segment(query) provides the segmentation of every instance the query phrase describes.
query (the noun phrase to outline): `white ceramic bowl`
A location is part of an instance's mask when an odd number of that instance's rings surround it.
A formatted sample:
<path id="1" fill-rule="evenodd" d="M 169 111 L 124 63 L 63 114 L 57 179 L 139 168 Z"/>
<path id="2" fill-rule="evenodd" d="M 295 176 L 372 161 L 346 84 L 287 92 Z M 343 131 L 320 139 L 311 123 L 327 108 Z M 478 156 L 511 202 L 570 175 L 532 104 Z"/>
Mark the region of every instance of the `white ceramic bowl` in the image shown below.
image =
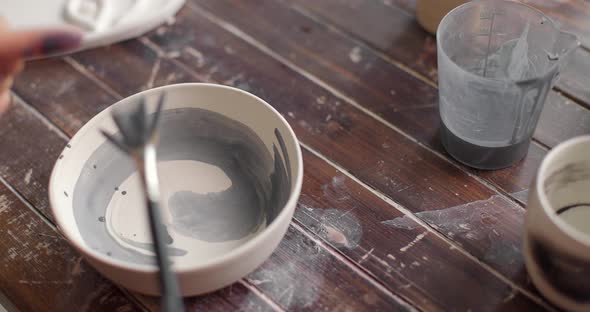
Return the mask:
<path id="1" fill-rule="evenodd" d="M 116 283 L 138 292 L 157 295 L 159 288 L 142 192 L 131 160 L 104 139 L 98 130 L 117 131 L 109 113 L 113 108 L 120 109 L 142 97 L 147 97 L 148 112 L 154 112 L 156 96 L 166 92 L 166 102 L 160 120 L 160 142 L 158 146 L 158 166 L 162 191 L 163 221 L 173 241 L 169 246 L 182 291 L 185 296 L 206 293 L 233 283 L 250 272 L 268 258 L 283 237 L 291 220 L 301 188 L 303 167 L 301 153 L 295 134 L 282 116 L 263 100 L 239 89 L 213 84 L 177 84 L 145 91 L 122 100 L 94 117 L 71 140 L 56 163 L 50 180 L 49 195 L 53 214 L 62 233 L 93 267 Z"/>

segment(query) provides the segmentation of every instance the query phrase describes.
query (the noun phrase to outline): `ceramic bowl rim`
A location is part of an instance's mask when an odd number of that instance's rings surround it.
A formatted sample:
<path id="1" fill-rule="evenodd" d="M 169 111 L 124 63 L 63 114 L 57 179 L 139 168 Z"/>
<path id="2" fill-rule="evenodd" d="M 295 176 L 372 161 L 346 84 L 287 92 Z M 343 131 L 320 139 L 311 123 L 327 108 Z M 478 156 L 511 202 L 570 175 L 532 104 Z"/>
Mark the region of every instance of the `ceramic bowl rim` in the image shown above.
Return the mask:
<path id="1" fill-rule="evenodd" d="M 264 229 L 245 243 L 223 254 L 203 262 L 174 269 L 177 274 L 207 270 L 226 265 L 239 258 L 256 251 L 258 247 L 266 238 L 280 230 L 283 219 L 291 219 L 292 213 L 295 209 L 302 187 L 303 173 L 303 160 L 299 142 L 293 130 L 283 116 L 267 102 L 255 95 L 237 88 L 213 83 L 179 83 L 150 89 L 139 92 L 124 98 L 106 108 L 97 114 L 77 131 L 70 141 L 95 127 L 100 117 L 107 113 L 114 107 L 137 97 L 160 90 L 166 90 L 170 93 L 173 89 L 184 88 L 201 88 L 205 90 L 210 88 L 219 89 L 230 92 L 237 92 L 243 96 L 250 97 L 267 109 L 275 116 L 277 121 L 285 127 L 295 143 L 295 155 L 294 159 L 298 167 L 293 186 L 288 199 L 275 219 Z M 56 162 L 53 168 L 50 178 L 49 187 L 49 194 L 50 208 L 56 223 L 60 231 L 70 244 L 81 253 L 95 260 L 120 269 L 141 273 L 153 273 L 157 271 L 157 267 L 151 264 L 134 263 L 109 256 L 92 249 L 86 245 L 70 238 L 74 227 L 67 225 L 57 212 L 59 208 L 56 200 L 58 193 L 53 187 L 58 175 Z"/>
<path id="2" fill-rule="evenodd" d="M 590 247 L 590 235 L 586 234 L 570 225 L 560 218 L 551 207 L 550 201 L 544 189 L 544 183 L 546 180 L 548 167 L 550 163 L 554 162 L 555 158 L 566 150 L 578 144 L 586 144 L 590 145 L 590 135 L 585 135 L 573 138 L 559 144 L 550 151 L 543 160 L 538 171 L 538 175 L 534 182 L 541 208 L 543 212 L 555 226 L 567 236 L 582 244 L 587 247 Z"/>

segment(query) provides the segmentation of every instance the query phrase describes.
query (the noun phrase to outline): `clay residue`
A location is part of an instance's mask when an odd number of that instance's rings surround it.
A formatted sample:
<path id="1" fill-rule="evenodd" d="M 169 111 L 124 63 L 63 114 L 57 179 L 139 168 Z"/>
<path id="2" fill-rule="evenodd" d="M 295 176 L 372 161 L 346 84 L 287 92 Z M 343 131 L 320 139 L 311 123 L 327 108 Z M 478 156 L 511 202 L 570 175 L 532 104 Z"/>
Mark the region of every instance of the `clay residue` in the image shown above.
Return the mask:
<path id="1" fill-rule="evenodd" d="M 361 225 L 353 210 L 344 211 L 337 209 L 332 209 L 312 208 L 300 203 L 300 208 L 296 212 L 296 217 L 316 234 L 338 247 L 343 247 L 353 249 L 357 247 L 361 239 L 363 230 Z"/>
<path id="2" fill-rule="evenodd" d="M 316 300 L 321 296 L 324 279 L 323 274 L 329 264 L 329 254 L 323 249 L 312 241 L 299 233 L 288 232 L 281 245 L 295 252 L 297 255 L 286 262 L 280 261 L 268 261 L 255 271 L 245 278 L 248 282 L 263 290 L 271 299 L 287 310 L 300 310 L 311 307 Z"/>
<path id="3" fill-rule="evenodd" d="M 182 160 L 197 161 L 217 167 L 231 180 L 232 186 L 228 189 L 220 192 L 203 194 L 188 190 L 180 190 L 171 196 L 168 207 L 172 220 L 166 227 L 183 235 L 208 242 L 221 242 L 243 238 L 274 220 L 286 203 L 291 192 L 290 165 L 284 141 L 278 129 L 274 132 L 276 140 L 270 151 L 258 136 L 246 125 L 210 111 L 196 108 L 163 110 L 160 121 L 161 128 L 158 148 L 158 162 Z M 141 263 L 153 263 L 153 258 L 133 248 L 151 249 L 151 245 L 143 241 L 136 241 L 108 231 L 108 222 L 99 222 L 106 215 L 106 210 L 118 187 L 135 172 L 135 167 L 130 158 L 106 141 L 88 158 L 75 186 L 73 197 L 74 216 L 81 236 L 89 247 L 123 260 Z M 171 245 L 171 255 L 180 256 L 188 253 Z M 128 246 L 123 246 L 117 240 L 127 242 Z M 177 177 L 181 179 L 200 177 Z M 120 193 L 125 196 L 127 190 Z M 116 239 L 110 235 L 119 235 Z"/>
<path id="4" fill-rule="evenodd" d="M 521 259 L 521 252 L 520 248 L 521 240 L 520 235 L 516 235 L 512 232 L 506 230 L 513 228 L 517 229 L 522 227 L 524 216 L 524 210 L 512 202 L 499 195 L 493 195 L 489 199 L 477 201 L 444 209 L 419 212 L 414 215 L 429 224 L 439 232 L 462 244 L 469 244 L 472 240 L 474 246 L 481 250 L 483 258 L 489 262 L 498 263 L 517 274 L 520 269 Z M 423 227 L 407 216 L 403 216 L 390 220 L 383 221 L 382 224 L 405 230 L 412 230 Z M 505 220 L 513 220 L 515 224 L 506 224 Z"/>

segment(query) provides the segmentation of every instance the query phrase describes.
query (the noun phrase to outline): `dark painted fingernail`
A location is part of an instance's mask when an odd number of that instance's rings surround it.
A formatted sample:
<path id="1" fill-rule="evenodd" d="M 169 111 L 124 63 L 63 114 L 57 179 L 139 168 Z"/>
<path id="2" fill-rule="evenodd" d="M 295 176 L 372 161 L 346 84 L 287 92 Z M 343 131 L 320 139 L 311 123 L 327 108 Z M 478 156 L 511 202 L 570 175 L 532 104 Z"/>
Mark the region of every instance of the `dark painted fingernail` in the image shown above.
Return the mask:
<path id="1" fill-rule="evenodd" d="M 73 32 L 65 32 L 61 31 L 63 32 L 58 32 L 49 34 L 44 38 L 41 41 L 40 45 L 31 49 L 24 51 L 25 57 L 49 55 L 65 52 L 72 50 L 76 48 L 81 44 L 82 38 L 81 34 Z"/>

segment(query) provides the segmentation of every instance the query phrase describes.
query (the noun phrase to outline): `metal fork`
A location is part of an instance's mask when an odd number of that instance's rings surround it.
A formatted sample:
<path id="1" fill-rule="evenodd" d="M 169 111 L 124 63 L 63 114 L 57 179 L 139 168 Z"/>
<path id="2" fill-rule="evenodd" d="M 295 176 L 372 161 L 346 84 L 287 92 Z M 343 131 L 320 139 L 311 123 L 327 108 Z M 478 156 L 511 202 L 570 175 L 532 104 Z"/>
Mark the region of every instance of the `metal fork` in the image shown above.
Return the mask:
<path id="1" fill-rule="evenodd" d="M 176 276 L 172 270 L 166 245 L 172 243 L 172 239 L 163 224 L 159 209 L 160 193 L 157 171 L 156 145 L 158 137 L 157 129 L 159 117 L 163 106 L 165 95 L 160 93 L 155 113 L 151 116 L 147 114 L 145 104 L 145 97 L 134 103 L 129 111 L 113 110 L 112 117 L 120 133 L 118 138 L 101 129 L 101 133 L 112 143 L 131 157 L 134 161 L 141 180 L 147 206 L 151 233 L 159 269 L 159 276 L 162 295 L 161 302 L 163 311 L 172 312 L 184 311 L 184 306 L 179 293 L 179 288 Z"/>

